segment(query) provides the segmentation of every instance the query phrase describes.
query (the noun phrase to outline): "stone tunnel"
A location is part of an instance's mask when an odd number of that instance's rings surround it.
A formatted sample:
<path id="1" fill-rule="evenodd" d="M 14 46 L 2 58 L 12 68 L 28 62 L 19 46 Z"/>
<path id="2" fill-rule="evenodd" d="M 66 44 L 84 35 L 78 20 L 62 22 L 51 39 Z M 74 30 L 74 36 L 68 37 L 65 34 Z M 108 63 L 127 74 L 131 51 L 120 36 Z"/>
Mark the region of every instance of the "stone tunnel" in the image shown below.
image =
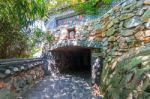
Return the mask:
<path id="1" fill-rule="evenodd" d="M 58 42 L 54 44 L 51 48 L 50 52 L 53 58 L 55 64 L 54 67 L 56 67 L 60 74 L 71 74 L 82 77 L 85 79 L 96 79 L 92 76 L 93 68 L 93 67 L 97 58 L 100 56 L 100 52 L 95 52 L 95 50 L 99 50 L 101 45 L 100 43 L 97 43 L 97 41 L 92 41 L 92 42 L 85 40 L 75 40 L 69 39 L 71 40 L 65 40 L 61 41 L 61 43 Z M 95 66 L 99 66 L 101 64 L 99 63 Z M 54 68 L 52 67 L 54 66 L 50 65 L 51 68 Z M 54 71 L 56 70 L 51 70 Z M 90 81 L 92 80 L 87 80 Z"/>

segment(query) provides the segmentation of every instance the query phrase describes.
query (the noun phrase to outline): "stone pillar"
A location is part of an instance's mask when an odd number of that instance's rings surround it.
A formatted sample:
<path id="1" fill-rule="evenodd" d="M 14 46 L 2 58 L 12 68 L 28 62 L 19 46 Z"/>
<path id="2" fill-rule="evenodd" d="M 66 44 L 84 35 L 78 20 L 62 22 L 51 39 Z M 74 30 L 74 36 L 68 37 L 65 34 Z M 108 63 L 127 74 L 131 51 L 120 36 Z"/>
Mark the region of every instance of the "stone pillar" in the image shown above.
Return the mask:
<path id="1" fill-rule="evenodd" d="M 94 85 L 95 84 L 100 84 L 100 78 L 102 70 L 102 60 L 103 60 L 100 54 L 101 53 L 92 53 L 91 64 L 92 68 L 91 66 L 92 70 L 92 78 L 91 76 L 92 80 L 92 84 Z"/>
<path id="2" fill-rule="evenodd" d="M 43 61 L 44 67 L 43 65 L 44 75 L 49 75 L 50 73 L 48 69 L 48 64 L 49 66 L 48 61 L 48 57 L 47 53 L 44 53 L 43 56 Z"/>

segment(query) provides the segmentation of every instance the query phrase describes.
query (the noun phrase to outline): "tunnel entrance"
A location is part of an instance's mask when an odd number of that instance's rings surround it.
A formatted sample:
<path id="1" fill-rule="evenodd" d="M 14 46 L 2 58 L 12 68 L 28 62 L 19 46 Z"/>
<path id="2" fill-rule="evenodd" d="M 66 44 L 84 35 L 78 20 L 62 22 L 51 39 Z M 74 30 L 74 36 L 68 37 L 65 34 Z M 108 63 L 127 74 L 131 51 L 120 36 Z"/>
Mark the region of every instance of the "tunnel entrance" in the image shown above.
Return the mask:
<path id="1" fill-rule="evenodd" d="M 66 47 L 58 48 L 52 51 L 53 56 L 55 56 L 55 63 L 58 69 L 61 74 L 69 74 L 78 76 L 89 79 L 90 77 L 91 79 L 91 49 L 89 48 L 80 47 L 76 46 L 69 46 L 71 47 Z"/>

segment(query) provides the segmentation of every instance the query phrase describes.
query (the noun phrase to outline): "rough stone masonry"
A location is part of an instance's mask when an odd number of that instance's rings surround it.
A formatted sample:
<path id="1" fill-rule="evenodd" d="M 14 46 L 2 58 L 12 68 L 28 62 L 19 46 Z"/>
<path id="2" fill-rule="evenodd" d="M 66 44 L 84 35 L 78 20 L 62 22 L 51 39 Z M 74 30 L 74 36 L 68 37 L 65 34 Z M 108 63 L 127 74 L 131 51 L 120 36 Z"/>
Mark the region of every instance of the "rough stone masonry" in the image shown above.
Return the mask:
<path id="1" fill-rule="evenodd" d="M 90 22 L 85 23 L 84 25 L 77 25 L 72 28 L 75 28 L 75 33 L 69 33 L 67 30 L 70 26 L 62 26 L 51 32 L 55 33 L 55 40 L 52 49 L 53 49 L 65 46 L 81 46 L 88 47 L 97 48 L 101 49 L 101 53 L 102 53 L 104 58 L 105 58 L 103 62 L 104 64 L 102 72 L 101 80 L 100 84 L 101 94 L 103 94 L 106 99 L 150 99 L 150 61 L 149 59 L 150 55 L 149 51 L 150 43 L 150 0 L 128 0 L 114 7 L 103 16 L 100 18 Z M 70 38 L 70 35 L 73 35 L 73 38 Z"/>
<path id="2" fill-rule="evenodd" d="M 0 99 L 18 99 L 16 98 L 25 92 L 30 88 L 38 81 L 43 78 L 44 74 L 43 67 L 43 61 L 40 59 L 17 59 L 13 60 L 7 59 L 9 60 L 1 60 L 0 63 Z"/>

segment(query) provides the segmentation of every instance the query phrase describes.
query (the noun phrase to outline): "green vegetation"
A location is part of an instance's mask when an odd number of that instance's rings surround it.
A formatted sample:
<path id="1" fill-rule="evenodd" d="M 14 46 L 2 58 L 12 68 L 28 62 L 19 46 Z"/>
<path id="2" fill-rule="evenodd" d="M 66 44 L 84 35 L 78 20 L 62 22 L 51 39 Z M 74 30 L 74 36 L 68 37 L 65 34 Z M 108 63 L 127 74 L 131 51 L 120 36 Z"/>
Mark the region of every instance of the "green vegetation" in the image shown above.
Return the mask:
<path id="1" fill-rule="evenodd" d="M 27 33 L 26 34 L 24 30 L 23 32 L 23 28 L 27 27 L 28 25 L 33 23 L 35 20 L 43 18 L 48 14 L 48 7 L 49 3 L 44 0 L 1 0 L 0 3 L 0 58 L 4 58 L 21 57 L 28 57 L 30 53 L 28 51 L 28 38 L 29 40 Z"/>
<path id="2" fill-rule="evenodd" d="M 31 48 L 33 48 L 35 44 L 34 44 L 36 40 L 35 39 L 36 36 L 35 36 L 32 41 L 30 36 L 29 33 L 27 33 L 28 26 L 33 24 L 36 20 L 43 20 L 47 17 L 49 12 L 54 10 L 52 10 L 52 9 L 61 7 L 65 5 L 69 5 L 74 8 L 79 12 L 81 11 L 87 13 L 92 13 L 96 11 L 97 5 L 98 4 L 102 2 L 107 3 L 108 3 L 112 0 L 88 0 L 90 1 L 82 0 L 37 0 L 1 0 L 0 3 L 0 58 L 6 58 L 23 57 L 27 57 L 31 56 Z M 49 36 L 49 34 L 45 33 L 43 34 L 48 36 L 46 37 L 50 42 L 52 39 L 52 35 Z M 40 34 L 40 38 L 42 34 Z"/>
<path id="3" fill-rule="evenodd" d="M 112 0 L 87 0 L 89 1 L 83 0 L 75 0 L 77 5 L 73 5 L 73 7 L 77 12 L 81 12 L 87 14 L 93 14 L 93 15 L 97 14 L 98 11 L 100 6 L 104 4 L 108 4 L 111 3 Z"/>
<path id="4" fill-rule="evenodd" d="M 102 79 L 106 78 L 104 79 L 106 80 L 101 82 L 101 87 L 104 93 L 105 93 L 104 97 L 106 97 L 103 99 L 109 99 L 107 98 L 116 99 L 120 99 L 120 96 L 122 99 L 126 99 L 131 94 L 135 94 L 137 95 L 136 99 L 149 99 L 148 97 L 150 94 L 147 92 L 149 92 L 150 80 L 148 75 L 150 70 L 150 62 L 149 60 L 150 56 L 150 52 L 149 54 L 150 49 L 145 49 L 147 50 L 142 50 L 137 54 L 132 53 L 130 56 L 125 58 L 118 62 L 114 72 L 110 69 L 108 69 L 108 68 L 103 71 L 103 74 Z"/>
<path id="5" fill-rule="evenodd" d="M 64 12 L 69 8 L 67 7 L 72 8 L 76 11 L 80 13 L 83 13 L 87 15 L 96 15 L 98 11 L 103 4 L 109 4 L 113 1 L 111 0 L 64 0 L 66 1 L 62 0 L 54 0 L 56 4 L 54 5 L 53 6 L 51 13 L 59 13 Z M 62 8 L 61 10 L 57 10 L 57 8 Z"/>

